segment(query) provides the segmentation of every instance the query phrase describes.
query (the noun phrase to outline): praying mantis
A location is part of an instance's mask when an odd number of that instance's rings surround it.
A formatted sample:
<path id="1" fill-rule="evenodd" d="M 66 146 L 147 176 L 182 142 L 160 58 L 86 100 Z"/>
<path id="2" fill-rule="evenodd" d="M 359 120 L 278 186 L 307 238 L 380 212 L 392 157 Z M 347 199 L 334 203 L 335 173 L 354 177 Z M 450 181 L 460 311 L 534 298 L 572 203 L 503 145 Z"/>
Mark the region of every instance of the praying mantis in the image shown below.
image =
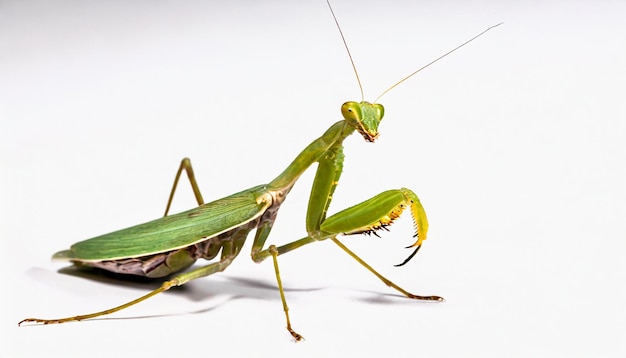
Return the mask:
<path id="1" fill-rule="evenodd" d="M 167 278 L 160 287 L 139 298 L 112 308 L 93 313 L 54 319 L 26 318 L 17 324 L 34 323 L 50 324 L 84 320 L 113 313 L 134 305 L 171 288 L 225 270 L 239 254 L 250 232 L 255 229 L 250 258 L 259 263 L 271 257 L 285 317 L 287 330 L 297 342 L 304 338 L 292 328 L 278 263 L 278 256 L 317 241 L 330 240 L 387 285 L 411 299 L 427 301 L 443 301 L 442 296 L 423 296 L 410 293 L 380 274 L 337 239 L 339 235 L 373 234 L 382 229 L 386 230 L 405 209 L 409 211 L 414 223 L 416 241 L 410 246 L 414 251 L 399 266 L 403 265 L 413 258 L 427 238 L 428 222 L 425 210 L 416 194 L 408 188 L 387 190 L 371 198 L 328 217 L 327 213 L 343 169 L 343 141 L 357 131 L 367 142 L 374 142 L 379 135 L 378 127 L 384 115 L 384 107 L 376 102 L 383 95 L 420 71 L 467 44 L 500 24 L 492 26 L 389 87 L 372 103 L 364 101 L 362 85 L 344 36 L 331 6 L 326 0 L 341 36 L 361 90 L 362 101 L 348 101 L 340 107 L 343 119 L 333 124 L 318 138 L 312 141 L 287 167 L 281 174 L 267 184 L 256 186 L 206 204 L 196 181 L 191 162 L 187 157 L 182 160 L 176 174 L 163 217 L 155 220 L 76 243 L 69 249 L 54 254 L 52 259 L 67 261 L 79 266 L 93 267 L 124 275 L 143 276 L 151 278 Z M 282 246 L 265 245 L 281 205 L 301 175 L 317 162 L 317 167 L 311 190 L 306 216 L 306 236 Z M 176 214 L 168 215 L 175 192 L 184 170 L 189 181 L 199 207 Z M 187 271 L 199 258 L 211 260 L 219 256 L 217 261 Z"/>

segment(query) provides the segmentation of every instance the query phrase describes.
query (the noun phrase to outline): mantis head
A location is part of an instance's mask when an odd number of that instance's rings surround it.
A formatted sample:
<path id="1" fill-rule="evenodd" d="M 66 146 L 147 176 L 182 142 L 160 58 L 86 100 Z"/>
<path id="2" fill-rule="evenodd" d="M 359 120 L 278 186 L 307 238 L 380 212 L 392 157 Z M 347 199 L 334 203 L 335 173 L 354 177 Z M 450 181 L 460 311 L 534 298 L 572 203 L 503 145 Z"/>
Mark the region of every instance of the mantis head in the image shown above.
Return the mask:
<path id="1" fill-rule="evenodd" d="M 378 127 L 384 115 L 384 108 L 381 104 L 365 102 L 366 101 L 358 102 L 351 101 L 343 104 L 341 108 L 342 114 L 345 120 L 361 134 L 366 141 L 373 143 L 378 136 Z"/>

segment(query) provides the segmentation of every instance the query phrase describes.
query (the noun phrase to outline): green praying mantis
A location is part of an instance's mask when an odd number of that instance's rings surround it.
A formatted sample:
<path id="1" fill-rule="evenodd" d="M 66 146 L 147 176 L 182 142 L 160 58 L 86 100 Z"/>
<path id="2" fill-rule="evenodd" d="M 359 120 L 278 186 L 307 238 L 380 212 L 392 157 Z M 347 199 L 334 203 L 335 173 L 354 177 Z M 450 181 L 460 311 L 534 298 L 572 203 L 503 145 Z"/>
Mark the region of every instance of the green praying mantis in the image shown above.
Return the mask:
<path id="1" fill-rule="evenodd" d="M 488 28 L 472 38 L 402 79 L 385 91 L 373 103 L 349 101 L 340 106 L 343 118 L 307 146 L 280 175 L 267 184 L 253 187 L 209 203 L 205 203 L 198 186 L 190 160 L 183 159 L 178 169 L 166 207 L 164 217 L 145 223 L 76 243 L 70 249 L 54 254 L 53 259 L 68 261 L 78 266 L 94 267 L 120 274 L 154 278 L 169 277 L 160 287 L 141 297 L 113 308 L 93 313 L 56 319 L 26 318 L 17 324 L 36 323 L 50 324 L 84 320 L 113 313 L 134 305 L 171 288 L 225 270 L 239 254 L 249 233 L 256 228 L 251 254 L 252 259 L 258 263 L 271 257 L 286 320 L 286 328 L 297 342 L 304 338 L 292 328 L 278 266 L 278 256 L 311 243 L 329 239 L 386 284 L 411 299 L 430 301 L 443 301 L 443 297 L 415 295 L 405 290 L 380 274 L 337 239 L 338 235 L 375 234 L 377 230 L 385 229 L 408 208 L 415 224 L 415 243 L 409 246 L 414 251 L 399 266 L 403 265 L 413 258 L 427 238 L 428 224 L 426 213 L 417 195 L 407 188 L 388 190 L 327 218 L 327 212 L 343 169 L 343 141 L 356 131 L 368 142 L 374 142 L 379 135 L 378 128 L 384 114 L 384 107 L 376 102 L 381 96 L 417 73 L 499 25 Z M 310 195 L 306 217 L 306 236 L 282 246 L 265 245 L 281 205 L 300 176 L 314 163 L 318 164 Z M 199 207 L 178 214 L 168 215 L 175 191 L 184 170 L 189 180 Z M 361 82 L 344 36 L 332 8 L 327 0 L 328 5 L 342 38 L 363 96 Z M 219 256 L 218 261 L 172 276 L 188 268 L 199 258 L 211 260 Z"/>

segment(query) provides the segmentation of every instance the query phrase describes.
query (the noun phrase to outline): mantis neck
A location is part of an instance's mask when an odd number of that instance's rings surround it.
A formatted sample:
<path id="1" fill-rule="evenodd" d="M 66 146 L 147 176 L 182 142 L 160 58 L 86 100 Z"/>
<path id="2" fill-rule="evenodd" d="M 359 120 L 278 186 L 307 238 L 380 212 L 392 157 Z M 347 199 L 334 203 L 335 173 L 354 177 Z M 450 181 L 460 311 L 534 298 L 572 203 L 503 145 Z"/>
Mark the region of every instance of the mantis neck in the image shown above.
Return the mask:
<path id="1" fill-rule="evenodd" d="M 316 162 L 333 147 L 337 146 L 341 146 L 344 139 L 354 132 L 355 129 L 344 120 L 341 120 L 333 125 L 321 136 L 308 145 L 293 161 L 282 173 L 268 184 L 268 190 L 272 191 L 279 190 L 288 192 L 298 179 L 312 164 Z"/>

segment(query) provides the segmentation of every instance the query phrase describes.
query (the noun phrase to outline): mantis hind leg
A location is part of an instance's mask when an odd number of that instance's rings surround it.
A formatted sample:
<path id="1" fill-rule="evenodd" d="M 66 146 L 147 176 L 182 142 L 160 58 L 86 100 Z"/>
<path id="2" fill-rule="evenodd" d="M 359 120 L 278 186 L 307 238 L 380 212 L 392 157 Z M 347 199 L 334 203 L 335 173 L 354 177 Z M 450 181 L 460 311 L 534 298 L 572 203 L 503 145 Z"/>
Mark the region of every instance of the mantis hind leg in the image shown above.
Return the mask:
<path id="1" fill-rule="evenodd" d="M 199 206 L 204 204 L 204 201 L 197 183 L 193 169 L 189 158 L 182 158 L 181 162 L 174 181 L 166 207 L 165 211 L 164 216 L 167 216 L 172 203 L 175 191 L 176 191 L 177 185 L 183 170 L 185 171 L 190 182 L 194 195 Z"/>
<path id="2" fill-rule="evenodd" d="M 250 229 L 240 231 L 235 234 L 232 241 L 225 242 L 222 248 L 222 253 L 220 261 L 212 263 L 178 275 L 166 281 L 158 288 L 141 297 L 118 306 L 108 309 L 88 314 L 55 319 L 27 318 L 19 322 L 18 325 L 29 322 L 47 324 L 57 324 L 74 321 L 78 321 L 90 319 L 114 313 L 144 301 L 175 286 L 181 286 L 190 281 L 216 273 L 225 270 L 239 253 L 241 248 Z"/>
<path id="3" fill-rule="evenodd" d="M 216 272 L 223 271 L 231 262 L 233 258 L 227 258 L 222 260 L 177 276 L 172 279 L 165 282 L 158 288 L 141 297 L 118 306 L 108 309 L 88 314 L 74 316 L 56 319 L 27 318 L 19 322 L 18 325 L 29 322 L 35 323 L 52 324 L 57 324 L 74 321 L 78 321 L 90 319 L 114 313 L 144 301 L 175 286 L 180 286 L 187 282 L 197 278 L 209 275 Z"/>

